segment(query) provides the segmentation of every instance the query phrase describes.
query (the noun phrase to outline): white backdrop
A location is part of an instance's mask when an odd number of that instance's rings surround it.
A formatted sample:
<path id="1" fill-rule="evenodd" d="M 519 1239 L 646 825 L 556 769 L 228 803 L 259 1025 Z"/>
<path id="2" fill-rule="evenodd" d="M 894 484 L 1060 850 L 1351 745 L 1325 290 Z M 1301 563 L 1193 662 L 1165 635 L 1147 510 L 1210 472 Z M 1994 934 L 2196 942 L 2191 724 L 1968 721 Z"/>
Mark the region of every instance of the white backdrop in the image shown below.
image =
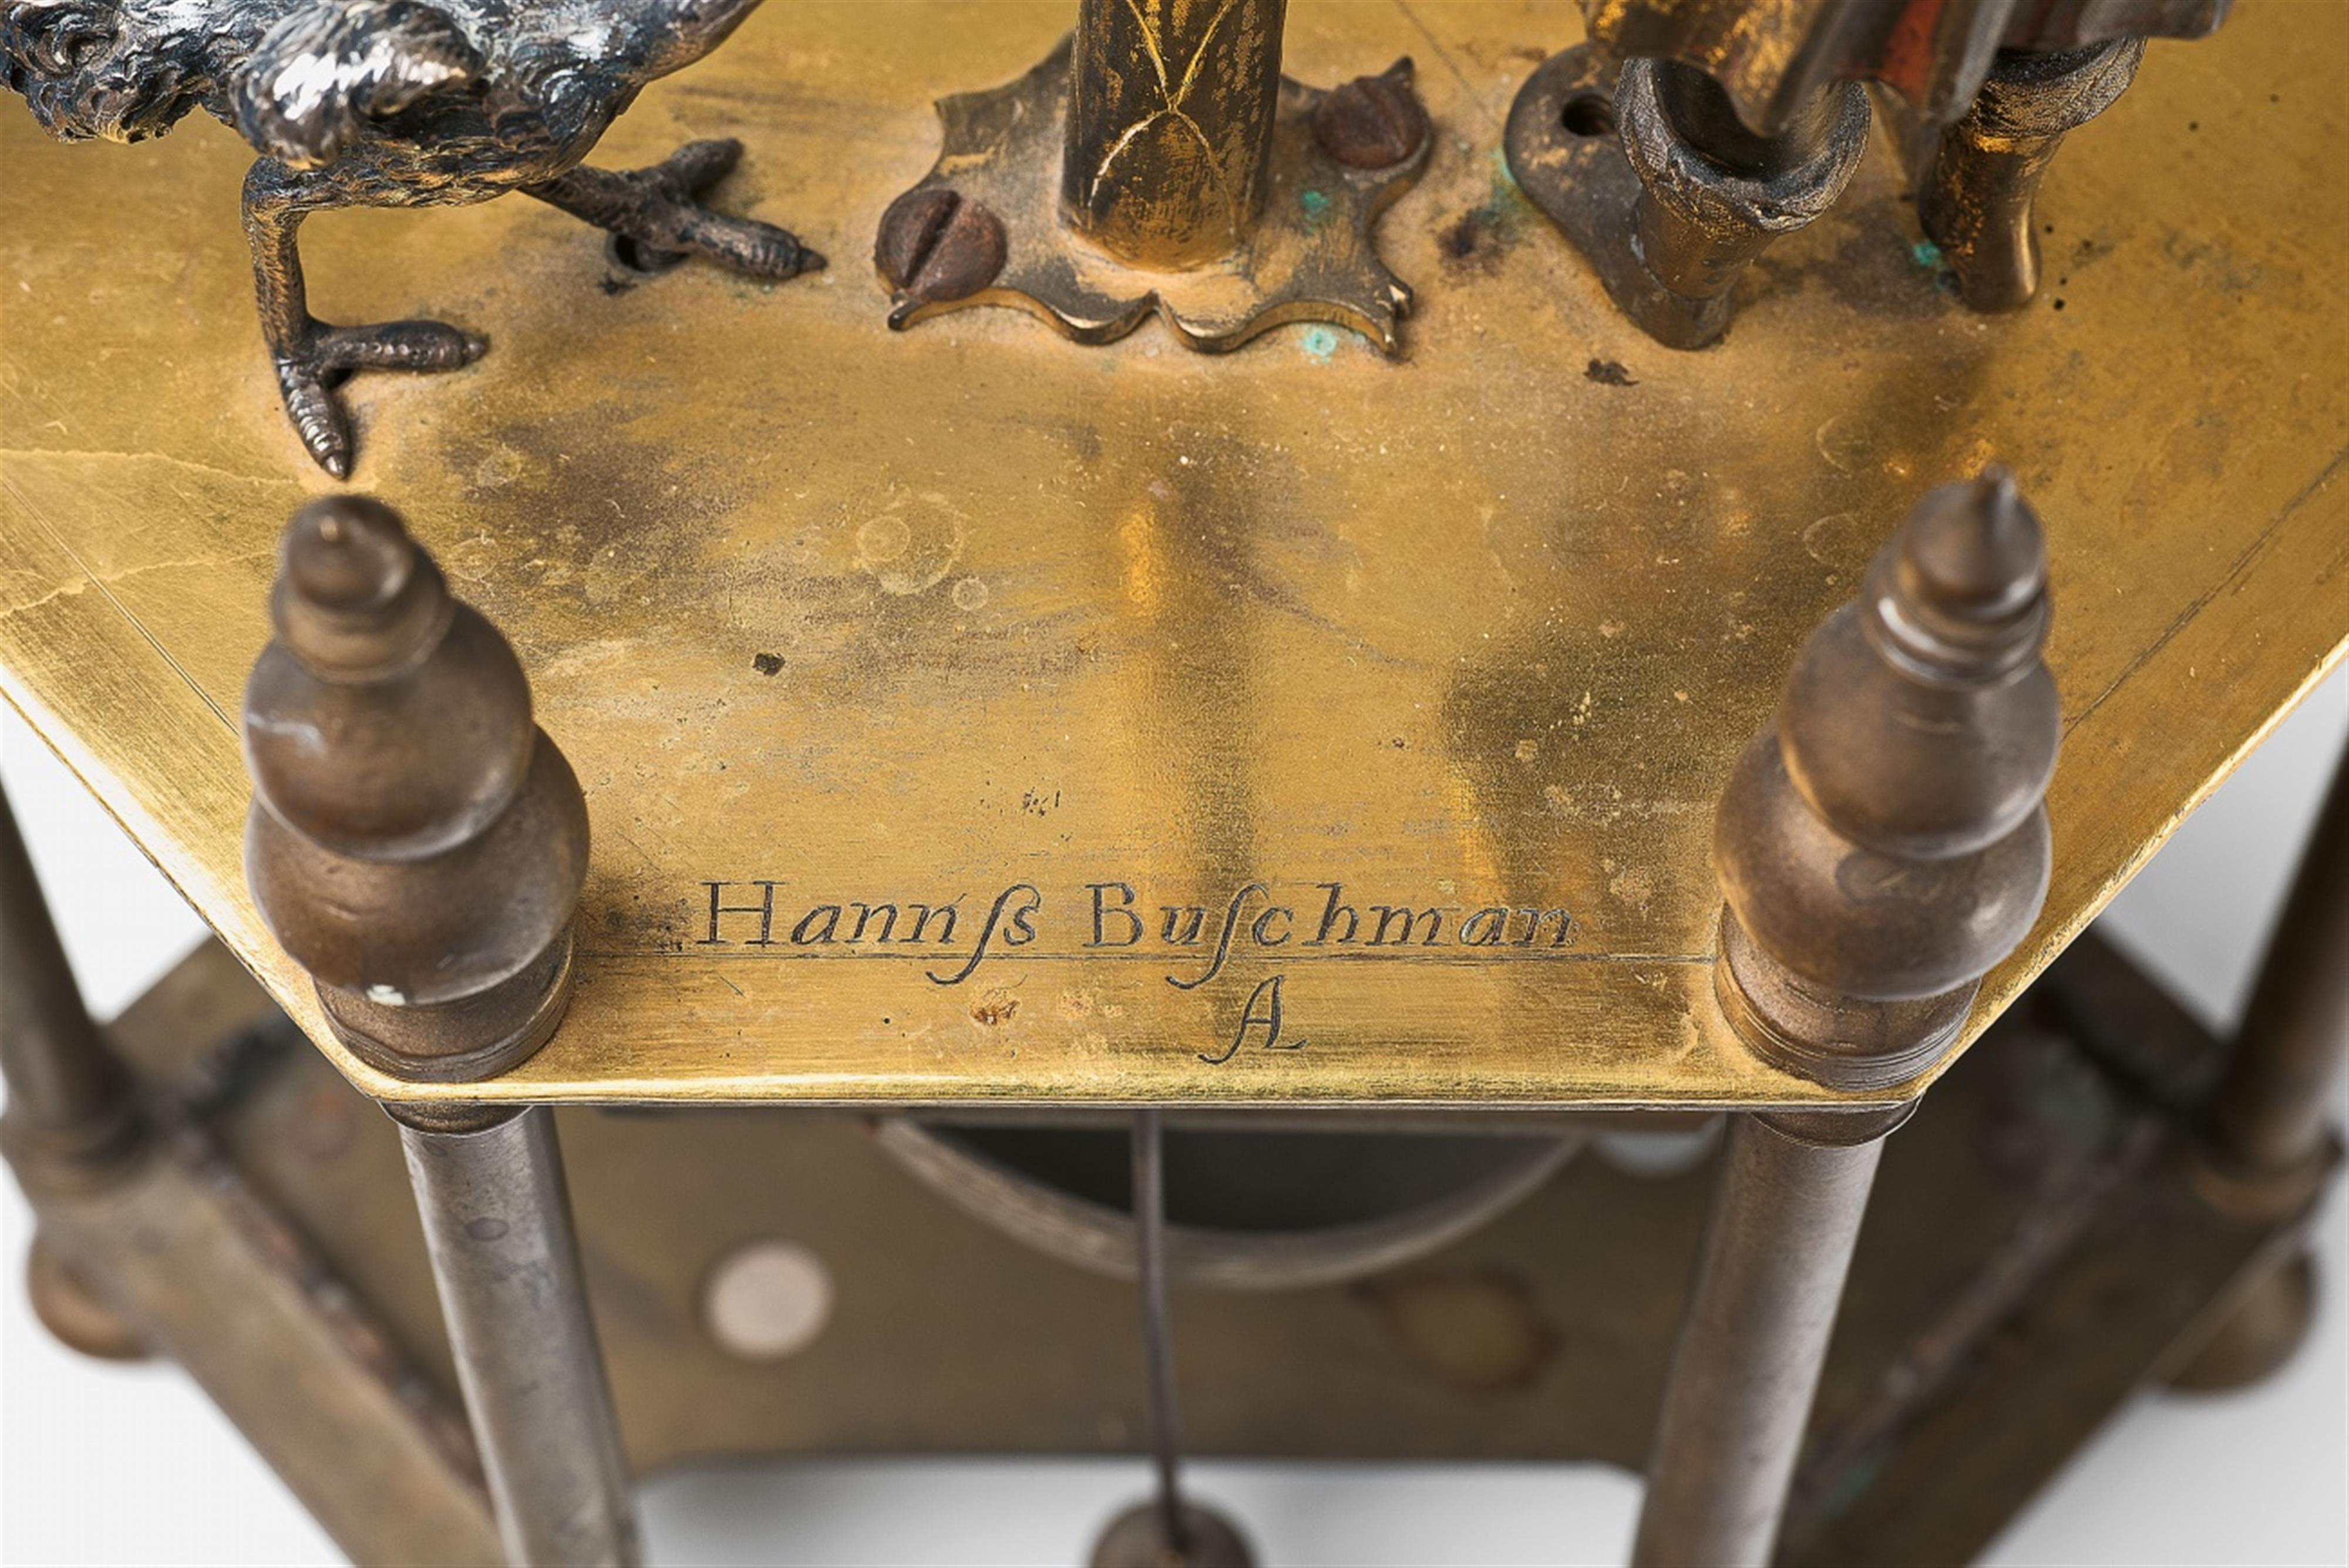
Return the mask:
<path id="1" fill-rule="evenodd" d="M 308 1564 L 340 1557 L 241 1438 L 175 1367 L 94 1364 L 55 1345 L 28 1314 L 20 1284 L 30 1220 L 14 1183 L 1 1183 L 0 1563 Z M 2148 1393 L 2123 1412 L 1992 1548 L 1992 1564 L 2349 1563 L 2349 1207 L 2337 1186 L 2318 1231 L 2324 1292 L 2317 1332 L 2286 1373 L 2256 1391 L 2215 1400 Z M 807 1463 L 670 1475 L 642 1493 L 649 1553 L 655 1563 L 1078 1563 L 1105 1517 L 1139 1495 L 1146 1479 L 1138 1460 Z M 1238 1519 L 1267 1564 L 1609 1563 L 1623 1559 L 1640 1492 L 1635 1478 L 1597 1466 L 1198 1464 L 1193 1485 Z M 2322 688 L 2120 897 L 2102 926 L 2212 1024 L 2230 1023 L 2331 766 L 2349 735 L 2349 670 Z M 41 743 L 10 713 L 0 716 L 0 768 L 89 1003 L 102 1017 L 118 1011 L 201 937 L 200 923 Z"/>

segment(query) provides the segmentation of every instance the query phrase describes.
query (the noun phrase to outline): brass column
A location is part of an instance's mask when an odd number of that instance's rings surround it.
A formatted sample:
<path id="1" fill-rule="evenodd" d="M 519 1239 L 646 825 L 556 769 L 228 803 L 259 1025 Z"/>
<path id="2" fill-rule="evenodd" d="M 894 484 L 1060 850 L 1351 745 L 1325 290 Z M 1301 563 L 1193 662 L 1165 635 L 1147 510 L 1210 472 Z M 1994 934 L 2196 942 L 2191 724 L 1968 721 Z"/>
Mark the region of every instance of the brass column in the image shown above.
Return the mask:
<path id="1" fill-rule="evenodd" d="M 58 1156 L 71 1162 L 97 1158 L 121 1142 L 132 1125 L 129 1075 L 104 1042 L 83 1003 L 12 812 L 0 794 L 0 1073 L 7 1086 L 6 1128 L 11 1153 Z"/>
<path id="2" fill-rule="evenodd" d="M 1882 1143 L 1915 1105 L 1914 1082 L 1957 1045 L 1982 974 L 2023 940 L 2044 901 L 2051 856 L 2044 796 L 2059 742 L 2057 694 L 2039 654 L 2048 621 L 2044 545 L 2037 521 L 2003 472 L 1929 493 L 1870 564 L 1860 597 L 1833 613 L 1800 650 L 1775 714 L 1738 759 L 1716 812 L 1714 856 L 1725 898 L 1714 985 L 1724 1019 L 1756 1056 L 1820 1085 L 1899 1102 L 1872 1112 L 1753 1113 L 1735 1121 L 1659 1420 L 1634 1561 L 1645 1568 L 1757 1568 L 1770 1557 Z"/>
<path id="3" fill-rule="evenodd" d="M 1071 59 L 1061 201 L 1065 220 L 1082 236 L 1123 262 L 1170 271 L 1213 260 L 1237 247 L 1261 211 L 1279 85 L 1284 0 L 1081 0 Z"/>
<path id="4" fill-rule="evenodd" d="M 2214 1151 L 2233 1165 L 2250 1171 L 2281 1171 L 2304 1167 L 2324 1156 L 2330 1095 L 2349 1046 L 2349 762 L 2338 767 L 2255 983 L 2228 1068 L 2210 1102 L 2207 1126 Z"/>
<path id="5" fill-rule="evenodd" d="M 510 1564 L 616 1568 L 639 1560 L 629 1481 L 598 1342 L 588 1306 L 551 1109 L 535 1106 L 485 1113 L 450 1125 L 396 1113 L 460 1384 Z"/>
<path id="6" fill-rule="evenodd" d="M 1739 1568 L 1765 1563 L 1775 1536 L 1885 1136 L 1906 1111 L 1875 1116 L 1745 1114 L 1732 1118 L 1716 1200 L 1708 1220 L 1695 1284 L 1675 1351 L 1632 1559 L 1637 1568 Z"/>
<path id="7" fill-rule="evenodd" d="M 272 608 L 275 636 L 258 659 L 245 691 L 242 731 L 256 791 L 245 840 L 247 879 L 275 937 L 310 974 L 336 1033 L 373 1067 L 405 1081 L 472 1082 L 496 1075 L 541 1047 L 569 1001 L 574 919 L 589 850 L 584 795 L 566 761 L 533 722 L 529 687 L 512 649 L 482 616 L 450 595 L 442 574 L 387 506 L 343 494 L 305 506 L 286 530 Z M 505 1553 L 516 1568 L 633 1563 L 637 1550 L 626 1469 L 588 1303 L 550 1110 L 390 1105 L 400 1131 L 446 1323 Z"/>
<path id="8" fill-rule="evenodd" d="M 2195 1169 L 2198 1189 L 2219 1211 L 2256 1223 L 2273 1222 L 2310 1210 L 2336 1156 L 2325 1119 L 2349 1044 L 2349 760 L 2336 773 L 2268 949 L 2229 1063 L 2204 1111 L 2202 1145 Z M 2215 1393 L 2247 1386 L 2280 1368 L 2303 1342 L 2315 1314 L 2317 1285 L 2313 1259 L 2299 1246 L 2248 1281 L 2168 1381 L 2176 1387 Z"/>

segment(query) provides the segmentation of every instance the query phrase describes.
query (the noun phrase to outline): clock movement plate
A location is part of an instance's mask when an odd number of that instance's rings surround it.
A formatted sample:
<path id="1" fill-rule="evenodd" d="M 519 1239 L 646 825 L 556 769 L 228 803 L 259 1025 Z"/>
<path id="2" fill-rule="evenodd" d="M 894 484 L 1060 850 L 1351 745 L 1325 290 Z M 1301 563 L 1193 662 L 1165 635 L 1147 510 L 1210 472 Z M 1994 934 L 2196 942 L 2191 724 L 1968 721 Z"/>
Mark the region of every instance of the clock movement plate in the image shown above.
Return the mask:
<path id="1" fill-rule="evenodd" d="M 532 203 L 321 216 L 305 233 L 315 308 L 341 322 L 431 315 L 488 336 L 492 352 L 459 374 L 356 379 L 359 485 L 398 506 L 463 596 L 508 633 L 585 789 L 595 838 L 571 1013 L 537 1057 L 482 1085 L 400 1085 L 348 1057 L 244 892 L 236 714 L 285 516 L 327 485 L 289 434 L 256 330 L 235 202 L 247 150 L 209 122 L 138 148 L 53 146 L 21 111 L 0 115 L 7 222 L 0 234 L 0 690 L 70 763 L 338 1068 L 386 1097 L 938 1105 L 1197 1103 L 1411 1106 L 1753 1106 L 1834 1098 L 1747 1055 L 1713 1006 L 1713 802 L 1801 643 L 1920 493 L 1994 459 L 2011 465 L 2048 525 L 2065 742 L 2052 794 L 2054 883 L 2038 930 L 1987 982 L 1971 1030 L 1983 1028 L 2342 651 L 2349 626 L 2344 491 L 2344 14 L 2330 6 L 2249 5 L 2208 44 L 2154 47 L 2132 91 L 2065 144 L 2040 199 L 2047 286 L 2025 311 L 1976 317 L 1944 289 L 1880 144 L 1836 212 L 1764 258 L 1722 346 L 1676 354 L 1640 337 L 1505 172 L 1500 129 L 1525 73 L 1578 30 L 1569 5 L 1294 5 L 1284 68 L 1326 83 L 1412 55 L 1437 138 L 1423 181 L 1380 219 L 1380 254 L 1416 296 L 1400 361 L 1331 327 L 1287 327 L 1227 357 L 1185 353 L 1155 324 L 1106 348 L 1073 345 L 1015 309 L 969 311 L 893 334 L 885 287 L 859 259 L 885 208 L 937 155 L 934 98 L 1014 78 L 1070 24 L 1066 5 L 803 3 L 764 9 L 711 60 L 650 90 L 596 159 L 642 164 L 688 137 L 740 136 L 748 151 L 717 202 L 788 225 L 836 259 L 827 273 L 767 286 L 693 264 L 646 276 L 561 214 Z"/>

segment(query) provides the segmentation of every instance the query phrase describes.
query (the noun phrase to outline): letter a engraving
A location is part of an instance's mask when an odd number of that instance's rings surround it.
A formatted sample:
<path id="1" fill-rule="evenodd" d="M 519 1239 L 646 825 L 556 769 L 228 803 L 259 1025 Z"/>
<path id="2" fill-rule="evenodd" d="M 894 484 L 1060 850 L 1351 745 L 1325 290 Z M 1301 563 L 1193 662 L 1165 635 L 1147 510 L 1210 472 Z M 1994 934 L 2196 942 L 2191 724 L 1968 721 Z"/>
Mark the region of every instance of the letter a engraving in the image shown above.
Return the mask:
<path id="1" fill-rule="evenodd" d="M 1308 1043 L 1302 1038 L 1282 1039 L 1283 1008 L 1282 997 L 1283 975 L 1275 974 L 1267 978 L 1250 993 L 1232 1041 L 1220 1054 L 1198 1054 L 1198 1060 L 1209 1064 L 1221 1064 L 1229 1061 L 1247 1042 L 1251 1028 L 1263 1030 L 1261 1048 L 1270 1050 L 1296 1050 L 1304 1048 Z"/>

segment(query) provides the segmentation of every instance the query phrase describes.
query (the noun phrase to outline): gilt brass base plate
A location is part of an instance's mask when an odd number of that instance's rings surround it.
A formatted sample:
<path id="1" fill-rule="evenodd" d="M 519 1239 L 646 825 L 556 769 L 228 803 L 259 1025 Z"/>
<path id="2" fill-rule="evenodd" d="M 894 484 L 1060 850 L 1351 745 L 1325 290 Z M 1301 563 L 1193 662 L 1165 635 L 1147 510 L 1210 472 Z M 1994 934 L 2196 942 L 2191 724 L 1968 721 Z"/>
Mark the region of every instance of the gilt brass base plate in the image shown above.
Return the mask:
<path id="1" fill-rule="evenodd" d="M 1285 77 L 1281 79 L 1263 212 L 1237 251 L 1223 260 L 1190 271 L 1163 272 L 1127 267 L 1075 235 L 1059 215 L 1071 50 L 1066 38 L 1033 68 L 1004 87 L 940 99 L 943 143 L 936 166 L 913 191 L 948 190 L 988 209 L 1003 229 L 1005 262 L 992 285 L 960 298 L 932 299 L 898 290 L 888 320 L 899 329 L 940 313 L 975 305 L 1010 305 L 1027 308 L 1079 343 L 1102 344 L 1126 336 L 1155 312 L 1190 348 L 1227 351 L 1272 328 L 1294 323 L 1329 323 L 1360 333 L 1391 354 L 1400 351 L 1399 322 L 1411 307 L 1412 292 L 1381 263 L 1371 233 L 1379 214 L 1414 182 L 1429 160 L 1429 138 L 1400 163 L 1375 171 L 1347 167 L 1320 149 L 1313 130 L 1314 110 L 1327 94 Z"/>
<path id="2" fill-rule="evenodd" d="M 488 1085 L 401 1086 L 344 1049 L 245 895 L 240 846 L 250 794 L 233 724 L 285 518 L 326 483 L 290 436 L 256 332 L 236 197 L 249 151 L 208 123 L 136 147 L 52 145 L 21 111 L 0 113 L 0 694 L 21 708 L 340 1069 L 369 1093 L 448 1098 L 936 1105 L 1754 1106 L 1833 1098 L 1743 1050 L 1714 1006 L 1713 803 L 1801 644 L 1924 490 L 1998 458 L 2047 524 L 2065 746 L 2050 796 L 2054 879 L 2039 928 L 1986 982 L 1971 1031 L 2009 1002 L 2344 647 L 2349 520 L 2344 448 L 2349 9 L 2246 5 L 2209 42 L 2153 48 L 2132 90 L 2065 143 L 2041 192 L 2044 300 L 1993 320 L 1967 312 L 1922 265 L 1897 161 L 1878 150 L 1836 209 L 1749 268 L 1729 338 L 1700 354 L 1663 351 L 1630 323 L 1506 171 L 1501 126 L 1535 57 L 1571 41 L 1572 10 L 1484 0 L 1405 9 L 1298 0 L 1283 41 L 1286 69 L 1324 83 L 1408 53 L 1433 129 L 1424 176 L 1380 218 L 1381 252 L 1416 293 L 1403 358 L 1330 328 L 1280 327 L 1232 355 L 1193 355 L 1154 322 L 1103 348 L 1077 347 L 1011 310 L 968 311 L 892 334 L 873 276 L 845 265 L 771 287 L 693 262 L 651 278 L 613 276 L 595 235 L 540 203 L 321 215 L 304 230 L 313 299 L 339 321 L 435 316 L 492 342 L 464 371 L 354 380 L 359 469 L 521 653 L 542 722 L 581 777 L 594 835 L 571 1011 L 543 1051 Z M 596 155 L 626 167 L 698 137 L 740 136 L 746 154 L 716 201 L 849 254 L 934 161 L 940 90 L 1019 77 L 1070 26 L 1068 3 L 806 0 L 761 8 L 717 56 L 650 88 Z"/>

